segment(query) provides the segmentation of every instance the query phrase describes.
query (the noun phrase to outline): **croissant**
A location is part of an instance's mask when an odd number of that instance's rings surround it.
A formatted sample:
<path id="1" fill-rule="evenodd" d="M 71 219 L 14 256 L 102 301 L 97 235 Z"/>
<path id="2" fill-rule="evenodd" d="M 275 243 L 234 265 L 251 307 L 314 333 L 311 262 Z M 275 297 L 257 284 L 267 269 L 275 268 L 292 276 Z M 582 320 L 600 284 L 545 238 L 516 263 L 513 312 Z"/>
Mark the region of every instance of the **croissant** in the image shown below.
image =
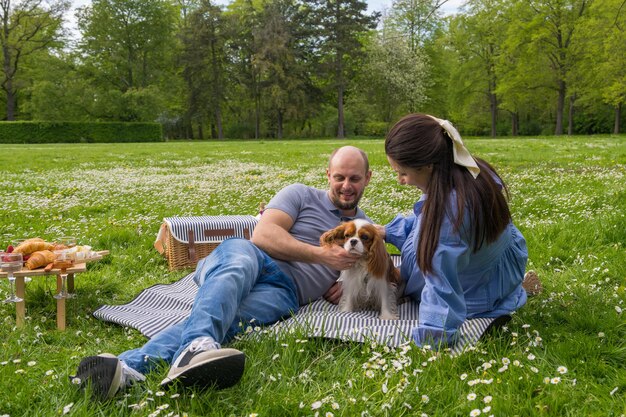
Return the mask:
<path id="1" fill-rule="evenodd" d="M 14 250 L 15 253 L 21 253 L 24 255 L 28 255 L 38 251 L 49 250 L 52 246 L 52 244 L 46 242 L 40 238 L 33 238 L 24 241 L 17 246 Z"/>
<path id="2" fill-rule="evenodd" d="M 55 261 L 55 255 L 52 251 L 48 250 L 43 250 L 32 253 L 28 260 L 26 261 L 25 265 L 27 269 L 32 270 L 40 267 L 45 266 Z"/>

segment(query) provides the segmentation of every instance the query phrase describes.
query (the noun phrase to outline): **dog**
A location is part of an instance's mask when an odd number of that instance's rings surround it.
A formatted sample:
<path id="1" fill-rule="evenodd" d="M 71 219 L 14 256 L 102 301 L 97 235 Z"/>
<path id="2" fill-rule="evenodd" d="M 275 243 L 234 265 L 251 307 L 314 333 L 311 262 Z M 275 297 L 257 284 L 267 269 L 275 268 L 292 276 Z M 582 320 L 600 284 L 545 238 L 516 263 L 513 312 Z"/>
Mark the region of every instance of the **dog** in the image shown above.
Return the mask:
<path id="1" fill-rule="evenodd" d="M 377 309 L 380 313 L 380 319 L 389 320 L 398 319 L 397 312 L 397 290 L 401 280 L 399 273 L 386 249 L 384 240 L 374 225 L 365 220 L 359 219 L 346 222 L 333 229 L 326 232 L 320 238 L 321 246 L 339 245 L 352 254 L 357 254 L 362 257 L 349 269 L 341 271 L 339 279 L 342 283 L 343 291 L 339 304 L 340 311 L 348 312 L 366 309 Z"/>

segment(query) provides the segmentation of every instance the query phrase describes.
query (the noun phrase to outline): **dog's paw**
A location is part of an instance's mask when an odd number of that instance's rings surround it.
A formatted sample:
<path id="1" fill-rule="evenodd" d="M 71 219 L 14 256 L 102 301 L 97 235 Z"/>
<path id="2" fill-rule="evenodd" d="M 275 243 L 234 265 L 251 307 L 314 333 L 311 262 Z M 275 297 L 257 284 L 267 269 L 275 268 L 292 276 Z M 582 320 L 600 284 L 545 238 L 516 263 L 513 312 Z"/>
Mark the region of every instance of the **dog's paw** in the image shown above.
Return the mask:
<path id="1" fill-rule="evenodd" d="M 399 318 L 400 317 L 396 314 L 394 314 L 387 312 L 383 313 L 381 313 L 379 317 L 382 320 L 398 320 Z"/>

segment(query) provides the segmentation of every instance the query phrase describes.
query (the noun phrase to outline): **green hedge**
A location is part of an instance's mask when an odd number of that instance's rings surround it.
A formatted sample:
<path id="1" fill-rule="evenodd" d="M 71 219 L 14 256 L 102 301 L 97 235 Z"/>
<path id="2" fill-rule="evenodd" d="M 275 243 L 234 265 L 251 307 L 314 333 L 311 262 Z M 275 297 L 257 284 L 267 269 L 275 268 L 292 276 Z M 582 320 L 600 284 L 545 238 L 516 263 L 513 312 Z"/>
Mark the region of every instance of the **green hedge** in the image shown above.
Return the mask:
<path id="1" fill-rule="evenodd" d="M 17 121 L 15 122 L 0 122 L 0 143 L 101 143 L 124 142 L 152 142 L 163 141 L 162 125 L 155 123 L 134 123 L 112 122 L 48 122 L 26 121 Z"/>

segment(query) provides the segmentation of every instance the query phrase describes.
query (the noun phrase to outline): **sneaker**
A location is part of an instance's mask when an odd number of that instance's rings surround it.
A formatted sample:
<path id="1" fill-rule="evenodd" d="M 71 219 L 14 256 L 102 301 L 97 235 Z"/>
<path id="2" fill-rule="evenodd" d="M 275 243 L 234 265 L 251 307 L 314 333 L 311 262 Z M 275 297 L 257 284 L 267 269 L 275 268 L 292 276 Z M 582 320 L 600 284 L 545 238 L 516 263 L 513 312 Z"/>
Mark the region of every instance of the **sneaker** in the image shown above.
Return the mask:
<path id="1" fill-rule="evenodd" d="M 179 382 L 186 387 L 206 388 L 213 386 L 218 389 L 228 388 L 236 384 L 242 377 L 245 364 L 245 357 L 244 353 L 235 349 L 227 348 L 221 349 L 219 344 L 209 337 L 202 337 L 194 340 L 174 361 L 166 378 L 160 383 L 165 389 L 174 383 Z"/>
<path id="2" fill-rule="evenodd" d="M 91 392 L 94 399 L 105 400 L 112 398 L 120 389 L 125 387 L 136 381 L 141 381 L 145 380 L 145 376 L 129 367 L 122 361 L 112 354 L 105 353 L 95 356 L 90 356 L 82 359 L 74 376 L 70 376 L 71 383 L 78 385 L 81 390 L 91 387 Z"/>

